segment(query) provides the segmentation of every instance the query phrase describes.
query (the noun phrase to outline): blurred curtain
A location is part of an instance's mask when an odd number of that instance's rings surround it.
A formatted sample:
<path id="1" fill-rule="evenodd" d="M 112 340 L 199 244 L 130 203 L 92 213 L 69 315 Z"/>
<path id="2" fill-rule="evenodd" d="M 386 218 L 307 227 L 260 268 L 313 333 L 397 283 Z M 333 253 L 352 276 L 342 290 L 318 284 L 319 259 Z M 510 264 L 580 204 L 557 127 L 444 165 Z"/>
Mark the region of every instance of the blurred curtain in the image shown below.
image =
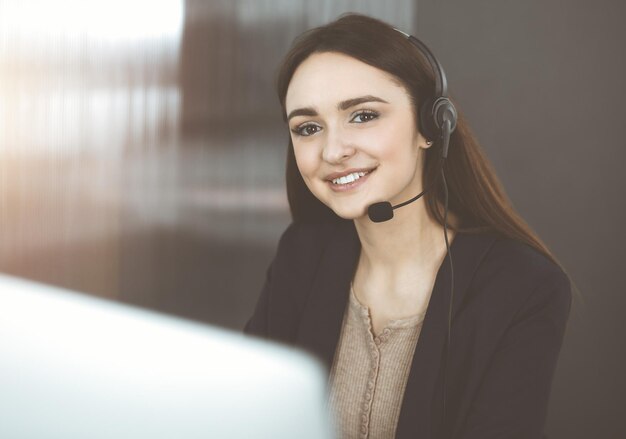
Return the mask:
<path id="1" fill-rule="evenodd" d="M 147 1 L 82 2 L 77 0 L 41 1 L 1 0 L 0 5 L 0 267 L 2 271 L 99 295 L 118 297 L 120 289 L 121 242 L 124 235 L 142 228 L 147 205 L 160 198 L 173 196 L 166 188 L 175 180 L 174 168 L 158 165 L 176 158 L 181 99 L 178 83 L 178 61 L 183 19 L 183 5 L 176 1 L 160 2 L 158 7 Z M 160 212 L 160 216 L 173 216 L 172 212 Z"/>
<path id="2" fill-rule="evenodd" d="M 0 271 L 238 329 L 255 302 L 278 239 L 289 220 L 284 184 L 284 162 L 288 136 L 275 94 L 274 77 L 278 64 L 295 36 L 306 29 L 329 21 L 346 11 L 365 12 L 409 30 L 415 13 L 414 1 L 407 1 L 189 0 L 83 2 L 79 0 L 39 1 L 0 0 Z"/>

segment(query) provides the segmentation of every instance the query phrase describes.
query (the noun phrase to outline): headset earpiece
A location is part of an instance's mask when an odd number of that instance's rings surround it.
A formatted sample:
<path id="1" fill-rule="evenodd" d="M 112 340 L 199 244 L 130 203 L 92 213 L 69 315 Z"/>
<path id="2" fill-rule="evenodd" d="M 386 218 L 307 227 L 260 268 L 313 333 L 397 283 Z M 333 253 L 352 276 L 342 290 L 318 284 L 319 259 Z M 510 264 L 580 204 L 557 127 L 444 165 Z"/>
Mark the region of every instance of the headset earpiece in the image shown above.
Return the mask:
<path id="1" fill-rule="evenodd" d="M 416 47 L 429 63 L 432 69 L 434 75 L 435 87 L 434 93 L 431 97 L 424 100 L 419 109 L 420 129 L 423 136 L 428 140 L 440 143 L 442 147 L 442 157 L 447 157 L 450 135 L 455 129 L 457 122 L 457 112 L 452 102 L 448 99 L 447 86 L 447 80 L 441 64 L 430 50 L 422 41 L 411 35 L 394 28 L 394 29 L 402 34 Z"/>
<path id="2" fill-rule="evenodd" d="M 420 129 L 423 136 L 430 141 L 440 141 L 442 137 L 442 130 L 445 121 L 450 121 L 450 132 L 454 131 L 457 121 L 457 112 L 452 102 L 447 97 L 439 96 L 434 101 L 431 99 L 425 101 L 420 108 Z"/>
<path id="3" fill-rule="evenodd" d="M 434 121 L 440 133 L 443 130 L 444 122 L 450 121 L 450 133 L 454 131 L 456 127 L 457 121 L 457 112 L 455 107 L 453 103 L 446 97 L 439 97 L 435 103 L 433 109 Z"/>

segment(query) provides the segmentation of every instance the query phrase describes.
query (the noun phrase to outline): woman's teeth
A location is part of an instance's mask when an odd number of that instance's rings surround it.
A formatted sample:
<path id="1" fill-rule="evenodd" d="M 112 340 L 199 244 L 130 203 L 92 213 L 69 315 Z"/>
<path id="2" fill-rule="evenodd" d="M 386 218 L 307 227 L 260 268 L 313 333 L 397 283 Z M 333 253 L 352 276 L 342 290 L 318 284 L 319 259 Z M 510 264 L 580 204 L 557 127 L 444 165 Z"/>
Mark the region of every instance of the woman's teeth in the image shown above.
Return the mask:
<path id="1" fill-rule="evenodd" d="M 367 174 L 369 172 L 357 172 L 331 180 L 333 184 L 340 184 L 342 185 L 354 182 L 355 181 Z"/>

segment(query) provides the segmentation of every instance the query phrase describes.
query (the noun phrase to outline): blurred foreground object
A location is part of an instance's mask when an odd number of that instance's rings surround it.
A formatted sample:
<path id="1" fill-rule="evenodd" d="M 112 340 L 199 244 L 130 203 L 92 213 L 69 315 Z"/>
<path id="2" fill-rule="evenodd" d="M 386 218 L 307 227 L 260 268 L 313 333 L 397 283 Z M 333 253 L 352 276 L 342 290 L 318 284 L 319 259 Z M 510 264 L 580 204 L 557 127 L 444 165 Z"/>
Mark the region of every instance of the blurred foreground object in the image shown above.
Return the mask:
<path id="1" fill-rule="evenodd" d="M 325 408 L 325 383 L 320 365 L 304 353 L 208 326 L 11 277 L 0 276 L 0 409 L 3 415 L 0 424 L 0 438 L 152 438 L 330 438 L 332 429 Z"/>

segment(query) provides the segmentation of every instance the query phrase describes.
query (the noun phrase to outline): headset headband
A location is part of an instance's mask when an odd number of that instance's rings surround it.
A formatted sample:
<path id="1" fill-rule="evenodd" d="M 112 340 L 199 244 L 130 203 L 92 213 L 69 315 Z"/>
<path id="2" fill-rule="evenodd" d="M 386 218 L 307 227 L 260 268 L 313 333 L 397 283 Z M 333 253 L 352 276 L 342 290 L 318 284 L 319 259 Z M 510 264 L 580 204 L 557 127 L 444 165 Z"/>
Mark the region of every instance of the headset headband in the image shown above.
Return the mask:
<path id="1" fill-rule="evenodd" d="M 402 34 L 419 49 L 421 53 L 425 56 L 431 67 L 435 78 L 435 92 L 437 97 L 447 97 L 447 82 L 445 74 L 441 65 L 437 59 L 426 45 L 421 41 L 415 37 L 396 28 L 393 29 Z"/>

